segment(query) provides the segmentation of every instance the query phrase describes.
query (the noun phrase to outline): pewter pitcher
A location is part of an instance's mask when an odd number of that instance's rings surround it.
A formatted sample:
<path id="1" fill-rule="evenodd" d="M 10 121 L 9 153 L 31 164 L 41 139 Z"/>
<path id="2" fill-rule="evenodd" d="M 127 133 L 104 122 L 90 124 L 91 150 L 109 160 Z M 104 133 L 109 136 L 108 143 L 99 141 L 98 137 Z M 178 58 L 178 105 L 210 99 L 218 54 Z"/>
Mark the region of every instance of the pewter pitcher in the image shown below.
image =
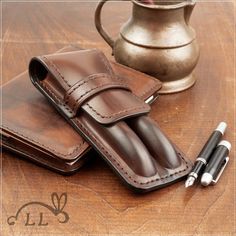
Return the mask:
<path id="1" fill-rule="evenodd" d="M 111 0 L 102 0 L 98 3 L 95 15 L 95 23 L 98 31 L 104 39 L 111 47 L 116 61 L 120 63 L 153 76 L 159 79 L 164 83 L 160 93 L 171 93 L 184 90 L 192 86 L 195 82 L 195 78 L 192 73 L 197 63 L 199 56 L 199 50 L 194 29 L 189 24 L 189 20 L 193 9 L 195 5 L 195 1 L 190 0 L 174 2 L 159 0 L 150 5 L 137 0 L 132 0 L 133 7 L 132 14 L 128 21 L 124 24 L 120 31 L 118 39 L 113 40 L 104 29 L 101 23 L 101 11 L 104 3 Z"/>

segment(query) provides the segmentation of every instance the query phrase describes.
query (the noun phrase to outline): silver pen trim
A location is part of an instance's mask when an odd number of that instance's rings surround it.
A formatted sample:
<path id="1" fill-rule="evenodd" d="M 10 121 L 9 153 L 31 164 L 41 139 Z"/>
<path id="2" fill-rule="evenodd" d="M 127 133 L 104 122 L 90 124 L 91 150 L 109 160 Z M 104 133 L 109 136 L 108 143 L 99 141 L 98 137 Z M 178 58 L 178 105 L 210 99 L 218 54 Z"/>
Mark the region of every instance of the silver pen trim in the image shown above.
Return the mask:
<path id="1" fill-rule="evenodd" d="M 212 180 L 212 184 L 215 185 L 217 183 L 221 176 L 224 171 L 225 168 L 229 161 L 229 157 L 226 157 L 225 160 L 225 162 L 220 171 L 216 177 L 216 178 Z"/>
<path id="2" fill-rule="evenodd" d="M 216 129 L 214 130 L 217 131 L 218 131 L 222 133 L 223 136 L 227 127 L 227 124 L 224 122 L 220 122 Z"/>

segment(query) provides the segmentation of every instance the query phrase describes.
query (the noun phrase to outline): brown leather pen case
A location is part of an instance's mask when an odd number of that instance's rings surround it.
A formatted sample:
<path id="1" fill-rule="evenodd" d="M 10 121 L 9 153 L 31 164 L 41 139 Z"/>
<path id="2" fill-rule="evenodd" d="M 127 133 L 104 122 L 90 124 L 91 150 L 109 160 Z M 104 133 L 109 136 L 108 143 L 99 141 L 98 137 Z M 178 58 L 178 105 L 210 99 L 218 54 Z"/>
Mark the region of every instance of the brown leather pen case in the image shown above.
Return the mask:
<path id="1" fill-rule="evenodd" d="M 160 129 L 158 125 L 148 116 L 151 107 L 141 99 L 135 95 L 133 88 L 121 77 L 116 74 L 109 62 L 101 51 L 94 49 L 92 50 L 86 50 L 36 57 L 31 60 L 29 67 L 29 71 L 30 77 L 33 83 L 39 90 L 80 135 L 93 147 L 127 185 L 136 191 L 145 192 L 166 186 L 186 176 L 190 170 L 191 166 L 190 162 L 166 136 Z"/>
<path id="2" fill-rule="evenodd" d="M 27 71 L 9 82 L 2 87 L 2 115 L 1 134 L 3 147 L 18 154 L 46 167 L 57 171 L 61 173 L 68 174 L 72 173 L 79 169 L 89 157 L 91 152 L 90 146 L 57 112 L 40 93 L 35 88 L 31 83 Z M 157 97 L 157 91 L 161 88 L 161 83 L 151 77 L 128 68 L 111 61 L 112 68 L 116 75 L 122 78 L 133 90 L 133 92 L 143 100 L 148 99 L 150 103 Z M 79 49 L 69 46 L 61 51 L 71 51 Z"/>

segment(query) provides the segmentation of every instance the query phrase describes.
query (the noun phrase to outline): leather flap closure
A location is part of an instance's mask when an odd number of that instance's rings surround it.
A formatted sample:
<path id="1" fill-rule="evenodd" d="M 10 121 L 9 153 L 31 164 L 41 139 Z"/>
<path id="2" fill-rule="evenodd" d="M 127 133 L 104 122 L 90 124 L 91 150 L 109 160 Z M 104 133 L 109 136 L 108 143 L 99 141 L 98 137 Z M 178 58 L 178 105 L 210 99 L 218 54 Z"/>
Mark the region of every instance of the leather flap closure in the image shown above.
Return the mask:
<path id="1" fill-rule="evenodd" d="M 30 77 L 35 86 L 55 104 L 57 108 L 69 118 L 74 118 L 81 108 L 94 118 L 98 123 L 109 124 L 125 118 L 149 112 L 150 107 L 137 97 L 131 93 L 129 87 L 120 77 L 116 76 L 112 69 L 110 64 L 102 52 L 98 50 L 92 49 L 93 50 L 72 51 L 74 52 L 55 54 L 46 56 L 36 57 L 31 60 L 29 67 L 29 71 Z"/>
<path id="2" fill-rule="evenodd" d="M 103 92 L 98 95 L 93 97 L 86 103 L 82 106 L 83 110 L 87 112 L 91 116 L 98 122 L 102 124 L 110 124 L 124 119 L 142 114 L 147 114 L 150 110 L 150 106 L 137 97 L 129 91 L 118 89 L 110 89 L 112 90 L 107 90 Z"/>
<path id="3" fill-rule="evenodd" d="M 72 111 L 75 115 L 82 105 L 86 101 L 92 97 L 97 96 L 103 91 L 110 89 L 119 89 L 130 90 L 129 88 L 122 80 L 110 75 L 102 73 L 97 73 L 99 74 L 94 74 L 89 76 L 81 81 L 80 81 L 70 88 L 66 93 L 64 97 L 64 102 Z"/>

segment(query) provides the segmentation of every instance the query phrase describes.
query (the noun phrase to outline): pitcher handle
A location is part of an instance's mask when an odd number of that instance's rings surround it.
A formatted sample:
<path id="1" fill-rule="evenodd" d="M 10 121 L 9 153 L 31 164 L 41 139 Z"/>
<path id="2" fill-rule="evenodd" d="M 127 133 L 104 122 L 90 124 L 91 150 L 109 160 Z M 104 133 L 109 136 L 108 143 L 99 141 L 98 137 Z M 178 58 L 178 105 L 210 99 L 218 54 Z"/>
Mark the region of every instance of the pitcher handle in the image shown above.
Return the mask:
<path id="1" fill-rule="evenodd" d="M 185 6 L 184 11 L 184 16 L 186 24 L 188 25 L 189 23 L 190 18 L 193 10 L 195 6 L 196 2 L 195 0 L 190 0 L 189 4 Z"/>
<path id="2" fill-rule="evenodd" d="M 97 6 L 96 8 L 95 15 L 95 25 L 97 29 L 97 30 L 99 33 L 103 38 L 110 46 L 113 50 L 114 45 L 114 41 L 103 27 L 101 23 L 101 12 L 103 5 L 107 2 L 112 0 L 100 0 L 100 1 Z"/>

